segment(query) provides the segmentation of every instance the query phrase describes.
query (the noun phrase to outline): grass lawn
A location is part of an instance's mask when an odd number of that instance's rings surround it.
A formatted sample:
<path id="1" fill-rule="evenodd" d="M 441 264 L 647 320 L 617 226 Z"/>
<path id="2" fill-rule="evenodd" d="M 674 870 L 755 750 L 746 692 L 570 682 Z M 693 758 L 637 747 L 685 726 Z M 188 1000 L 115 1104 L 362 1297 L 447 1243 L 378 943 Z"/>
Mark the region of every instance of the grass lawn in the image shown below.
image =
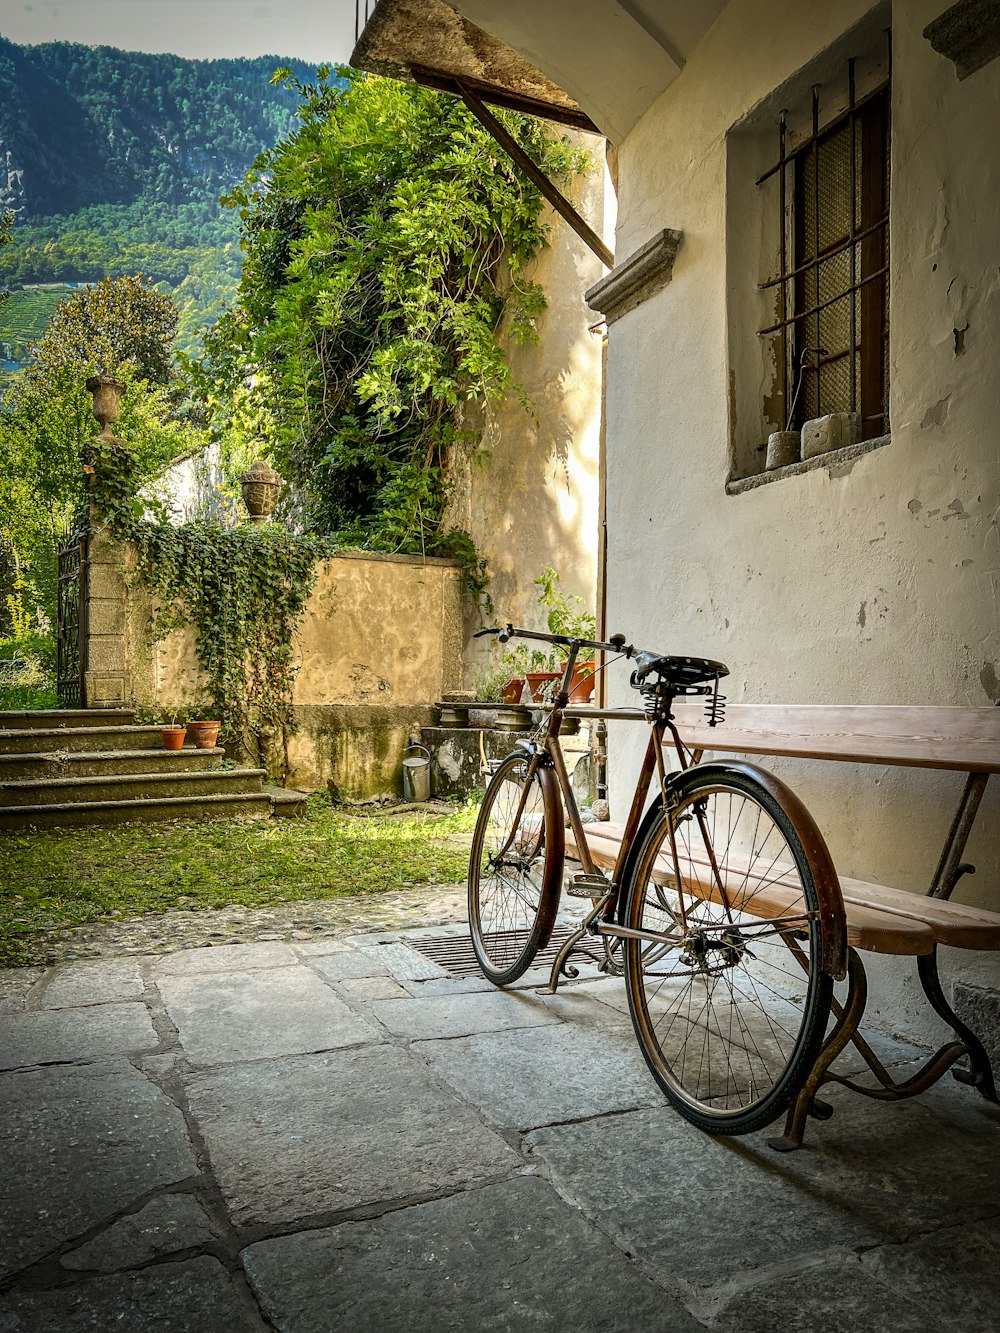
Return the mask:
<path id="1" fill-rule="evenodd" d="M 161 912 L 173 908 L 210 909 L 234 903 L 253 906 L 387 892 L 409 885 L 459 882 L 465 878 L 468 852 L 445 835 L 472 830 L 477 810 L 470 805 L 448 815 L 349 815 L 332 808 L 325 793 L 311 798 L 304 818 L 256 821 L 188 822 L 117 829 L 76 829 L 0 838 L 0 967 L 23 963 L 25 937 L 47 928 Z"/>

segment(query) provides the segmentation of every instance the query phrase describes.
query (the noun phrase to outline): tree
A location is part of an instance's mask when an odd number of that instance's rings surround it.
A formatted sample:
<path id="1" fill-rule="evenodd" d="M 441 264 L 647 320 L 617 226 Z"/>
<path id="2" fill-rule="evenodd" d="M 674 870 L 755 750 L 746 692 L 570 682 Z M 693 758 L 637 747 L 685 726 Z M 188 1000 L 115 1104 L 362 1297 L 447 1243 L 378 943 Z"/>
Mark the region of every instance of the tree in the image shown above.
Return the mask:
<path id="1" fill-rule="evenodd" d="M 0 410 L 0 537 L 20 572 L 15 617 L 55 620 L 55 549 L 69 530 L 84 495 L 82 448 L 97 429 L 85 380 L 94 373 L 108 370 L 127 385 L 118 430 L 133 454 L 138 484 L 153 477 L 172 456 L 203 443 L 203 437 L 177 415 L 178 395 L 170 344 L 178 315 L 172 301 L 151 289 L 139 276 L 105 281 L 60 303 L 34 351 L 31 364 L 15 378 Z"/>
<path id="2" fill-rule="evenodd" d="M 207 340 L 202 385 L 216 412 L 217 429 L 230 437 L 262 432 L 279 467 L 302 489 L 310 521 L 321 530 L 375 548 L 444 553 L 457 540 L 439 531 L 447 488 L 447 457 L 464 402 L 499 398 L 513 386 L 497 336 L 501 321 L 512 340 L 528 340 L 545 301 L 539 286 L 524 279 L 524 266 L 546 242 L 539 194 L 456 98 L 343 69 L 347 87 L 335 87 L 322 69 L 315 87 L 286 79 L 302 96 L 299 130 L 258 159 L 245 184 L 225 201 L 241 210 L 245 259 L 237 303 Z M 579 163 L 565 144 L 551 140 L 537 121 L 503 112 L 508 129 L 550 175 L 565 176 Z"/>
<path id="3" fill-rule="evenodd" d="M 173 380 L 175 372 L 171 346 L 178 322 L 178 311 L 171 297 L 159 293 L 140 275 L 101 279 L 59 304 L 39 344 L 27 373 L 29 381 L 43 380 L 53 373 L 68 370 L 85 380 L 89 375 L 100 372 L 141 378 L 163 386 Z"/>

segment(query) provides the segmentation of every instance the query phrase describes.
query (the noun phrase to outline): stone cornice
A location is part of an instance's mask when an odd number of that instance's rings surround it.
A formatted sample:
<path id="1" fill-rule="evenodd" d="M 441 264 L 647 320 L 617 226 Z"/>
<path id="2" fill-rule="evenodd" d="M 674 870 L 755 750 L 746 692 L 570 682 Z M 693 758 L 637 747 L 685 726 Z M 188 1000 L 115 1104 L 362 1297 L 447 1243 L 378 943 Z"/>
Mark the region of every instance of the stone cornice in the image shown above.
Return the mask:
<path id="1" fill-rule="evenodd" d="M 683 237 L 683 232 L 666 227 L 620 264 L 607 276 L 586 292 L 586 299 L 591 308 L 600 312 L 610 324 L 658 292 L 670 282 L 675 258 Z"/>
<path id="2" fill-rule="evenodd" d="M 1000 0 L 961 0 L 924 28 L 923 33 L 937 52 L 954 62 L 960 80 L 966 78 L 1000 55 Z"/>

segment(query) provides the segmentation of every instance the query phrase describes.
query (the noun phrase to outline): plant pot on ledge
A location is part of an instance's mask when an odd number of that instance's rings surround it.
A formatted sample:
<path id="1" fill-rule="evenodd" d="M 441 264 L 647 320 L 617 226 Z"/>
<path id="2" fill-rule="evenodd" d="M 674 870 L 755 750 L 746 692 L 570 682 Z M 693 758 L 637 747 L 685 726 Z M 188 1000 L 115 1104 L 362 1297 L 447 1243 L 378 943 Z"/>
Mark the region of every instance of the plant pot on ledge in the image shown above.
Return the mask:
<path id="1" fill-rule="evenodd" d="M 166 750 L 180 751 L 183 747 L 187 731 L 185 726 L 166 726 L 161 729 L 161 734 Z"/>
<path id="2" fill-rule="evenodd" d="M 571 681 L 571 686 L 569 698 L 571 703 L 582 704 L 590 703 L 595 687 L 594 662 L 583 662 L 575 665 Z"/>
<path id="3" fill-rule="evenodd" d="M 220 725 L 219 721 L 202 720 L 188 721 L 188 729 L 195 747 L 201 749 L 212 749 L 216 747 Z"/>
<path id="4" fill-rule="evenodd" d="M 557 672 L 529 672 L 525 672 L 525 681 L 529 689 L 531 700 L 536 703 L 541 703 L 545 701 L 546 689 L 550 682 L 559 681 L 561 673 Z"/>
<path id="5" fill-rule="evenodd" d="M 515 705 L 520 702 L 523 689 L 525 682 L 523 678 L 512 678 L 503 687 L 501 702 L 510 705 Z"/>

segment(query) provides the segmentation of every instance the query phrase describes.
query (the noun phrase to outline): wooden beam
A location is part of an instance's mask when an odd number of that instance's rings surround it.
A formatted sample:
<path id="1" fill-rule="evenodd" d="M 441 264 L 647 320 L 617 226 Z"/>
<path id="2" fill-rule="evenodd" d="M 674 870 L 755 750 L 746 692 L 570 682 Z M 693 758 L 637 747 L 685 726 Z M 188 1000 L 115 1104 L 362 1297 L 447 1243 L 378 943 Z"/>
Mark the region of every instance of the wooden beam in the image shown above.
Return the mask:
<path id="1" fill-rule="evenodd" d="M 470 87 L 457 77 L 453 84 L 468 108 L 500 146 L 522 170 L 553 208 L 572 228 L 609 269 L 614 268 L 614 256 L 601 239 L 589 226 L 573 206 L 532 160 Z"/>

